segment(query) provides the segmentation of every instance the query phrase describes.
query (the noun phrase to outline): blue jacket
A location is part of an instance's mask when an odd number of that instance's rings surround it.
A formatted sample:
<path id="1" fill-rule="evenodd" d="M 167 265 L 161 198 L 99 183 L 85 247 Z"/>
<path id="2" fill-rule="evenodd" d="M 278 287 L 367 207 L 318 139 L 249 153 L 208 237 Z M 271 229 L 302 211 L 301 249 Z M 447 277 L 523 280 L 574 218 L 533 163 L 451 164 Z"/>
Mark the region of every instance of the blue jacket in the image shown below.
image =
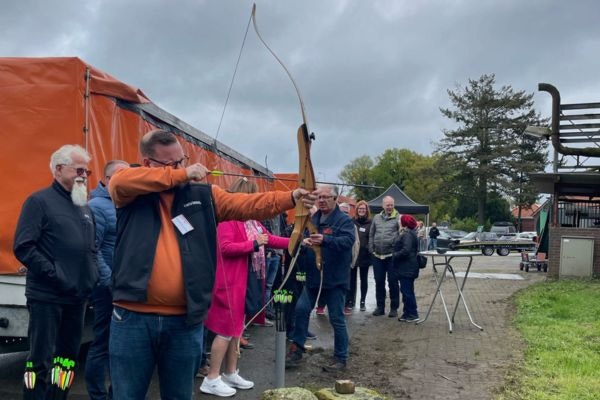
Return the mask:
<path id="1" fill-rule="evenodd" d="M 349 285 L 352 256 L 352 249 L 355 239 L 355 228 L 352 219 L 336 207 L 329 215 L 324 223 L 320 223 L 321 215 L 321 211 L 316 212 L 312 218 L 312 222 L 317 228 L 319 233 L 324 235 L 323 242 L 321 246 L 323 277 L 323 289 L 338 287 L 349 289 Z M 320 283 L 320 272 L 317 270 L 315 262 L 315 253 L 311 250 L 303 249 L 305 258 L 306 274 L 306 283 L 309 288 L 318 288 Z"/>
<path id="2" fill-rule="evenodd" d="M 98 251 L 97 258 L 99 277 L 98 284 L 104 286 L 110 286 L 113 266 L 113 257 L 116 239 L 116 210 L 108 192 L 107 187 L 100 183 L 91 193 L 91 199 L 88 204 L 94 215 L 96 226 L 95 238 Z"/>

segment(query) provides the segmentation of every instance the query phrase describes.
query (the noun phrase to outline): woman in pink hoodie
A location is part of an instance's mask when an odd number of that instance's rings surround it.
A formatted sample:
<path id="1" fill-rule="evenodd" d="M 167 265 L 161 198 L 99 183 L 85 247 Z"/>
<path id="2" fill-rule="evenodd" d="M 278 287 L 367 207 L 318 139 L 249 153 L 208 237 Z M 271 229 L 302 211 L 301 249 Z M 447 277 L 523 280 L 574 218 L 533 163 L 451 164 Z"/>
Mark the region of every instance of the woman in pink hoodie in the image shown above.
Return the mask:
<path id="1" fill-rule="evenodd" d="M 244 221 L 230 221 L 219 223 L 217 230 L 218 241 L 216 274 L 211 303 L 204 326 L 216 334 L 211 347 L 210 369 L 200 388 L 202 392 L 223 397 L 235 395 L 236 389 L 251 389 L 254 383 L 241 377 L 238 372 L 237 363 L 239 352 L 239 342 L 243 329 L 246 292 L 249 268 L 260 277 L 265 275 L 265 247 L 286 249 L 290 239 L 272 235 L 259 222 L 254 220 Z M 253 193 L 257 191 L 257 185 L 245 178 L 240 178 L 231 185 L 229 192 Z M 224 373 L 220 375 L 222 364 Z"/>

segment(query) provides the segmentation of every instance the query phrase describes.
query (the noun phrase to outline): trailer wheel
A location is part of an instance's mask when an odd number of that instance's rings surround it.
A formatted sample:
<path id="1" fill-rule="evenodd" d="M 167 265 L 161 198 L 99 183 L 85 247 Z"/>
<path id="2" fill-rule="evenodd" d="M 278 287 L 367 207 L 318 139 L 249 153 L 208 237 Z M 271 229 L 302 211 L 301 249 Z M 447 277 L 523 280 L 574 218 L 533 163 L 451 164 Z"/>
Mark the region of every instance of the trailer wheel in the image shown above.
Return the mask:
<path id="1" fill-rule="evenodd" d="M 494 253 L 494 248 L 490 246 L 484 246 L 482 249 L 482 254 L 486 256 L 492 256 Z"/>
<path id="2" fill-rule="evenodd" d="M 511 250 L 505 247 L 501 247 L 496 250 L 497 254 L 501 256 L 508 256 Z"/>

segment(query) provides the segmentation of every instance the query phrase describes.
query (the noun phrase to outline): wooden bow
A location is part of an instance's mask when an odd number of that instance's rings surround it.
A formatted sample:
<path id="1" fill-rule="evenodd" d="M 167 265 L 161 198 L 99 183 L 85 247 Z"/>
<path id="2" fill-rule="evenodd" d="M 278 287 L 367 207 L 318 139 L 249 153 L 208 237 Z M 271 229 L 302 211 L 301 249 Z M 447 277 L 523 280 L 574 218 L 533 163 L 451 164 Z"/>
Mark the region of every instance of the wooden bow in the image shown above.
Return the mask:
<path id="1" fill-rule="evenodd" d="M 262 43 L 284 69 L 291 81 L 294 87 L 300 103 L 303 122 L 298 129 L 297 134 L 297 138 L 299 153 L 299 163 L 298 186 L 311 192 L 316 189 L 316 182 L 310 154 L 311 142 L 315 137 L 313 132 L 309 135 L 307 120 L 303 101 L 298 86 L 290 73 L 284 64 L 263 39 L 258 29 L 256 19 L 256 4 L 254 4 L 251 17 L 254 29 L 259 39 Z M 288 247 L 288 251 L 292 257 L 288 270 L 277 289 L 272 292 L 275 293 L 283 288 L 290 276 L 298 259 L 305 230 L 307 230 L 311 233 L 318 233 L 317 229 L 311 222 L 311 217 L 310 212 L 301 201 L 297 201 L 295 209 L 294 229 L 292 233 Z M 321 268 L 321 250 L 319 246 L 313 246 L 311 247 L 315 254 L 317 267 L 321 272 L 321 282 L 322 284 L 323 272 Z M 258 315 L 262 312 L 273 299 L 274 294 L 265 304 L 246 324 L 244 328 L 247 328 Z"/>
<path id="2" fill-rule="evenodd" d="M 298 129 L 297 134 L 297 138 L 299 154 L 299 163 L 298 186 L 311 192 L 316 189 L 316 183 L 314 172 L 310 155 L 311 141 L 315 139 L 314 133 L 309 134 L 308 126 L 304 104 L 300 91 L 294 79 L 289 71 L 284 64 L 263 39 L 258 30 L 256 19 L 256 4 L 254 4 L 252 11 L 252 20 L 254 29 L 259 39 L 268 50 L 283 68 L 290 79 L 295 89 L 300 105 L 303 122 Z M 299 200 L 295 207 L 294 229 L 290 238 L 290 242 L 288 248 L 289 255 L 294 255 L 293 260 L 294 263 L 299 252 L 304 235 L 305 229 L 312 233 L 318 233 L 317 228 L 310 222 L 311 216 L 310 212 Z M 317 269 L 321 270 L 321 250 L 319 246 L 311 246 L 315 253 Z M 290 271 L 292 270 L 293 264 L 290 264 Z"/>

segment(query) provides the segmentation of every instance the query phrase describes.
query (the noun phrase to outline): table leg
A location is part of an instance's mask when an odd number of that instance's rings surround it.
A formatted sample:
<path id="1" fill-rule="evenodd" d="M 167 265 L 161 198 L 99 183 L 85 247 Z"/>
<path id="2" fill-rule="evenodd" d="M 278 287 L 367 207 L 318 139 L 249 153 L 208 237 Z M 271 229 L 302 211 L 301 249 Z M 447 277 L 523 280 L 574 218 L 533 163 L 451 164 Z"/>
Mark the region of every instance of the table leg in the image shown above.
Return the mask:
<path id="1" fill-rule="evenodd" d="M 461 285 L 458 284 L 457 279 L 455 275 L 453 267 L 452 267 L 448 261 L 448 268 L 452 275 L 459 294 L 453 311 L 451 320 L 454 322 L 454 318 L 461 300 L 468 316 L 472 325 L 473 325 L 483 331 L 482 327 L 475 323 L 468 308 L 463 292 L 473 260 L 472 257 L 469 257 L 469 262 Z M 448 260 L 451 261 L 452 257 Z"/>
<path id="2" fill-rule="evenodd" d="M 441 291 L 441 286 L 444 280 L 448 266 L 447 260 L 443 263 L 444 267 L 443 271 L 441 275 L 438 280 L 438 274 L 437 270 L 436 265 L 442 265 L 441 263 L 435 264 L 435 257 L 432 257 L 433 271 L 437 286 L 435 291 L 434 296 L 428 308 L 428 310 L 424 318 L 416 322 L 417 325 L 426 321 L 430 314 L 438 294 L 441 295 L 440 296 L 449 326 L 449 332 L 452 333 L 453 327 L 452 323 L 447 307 L 445 300 Z"/>

